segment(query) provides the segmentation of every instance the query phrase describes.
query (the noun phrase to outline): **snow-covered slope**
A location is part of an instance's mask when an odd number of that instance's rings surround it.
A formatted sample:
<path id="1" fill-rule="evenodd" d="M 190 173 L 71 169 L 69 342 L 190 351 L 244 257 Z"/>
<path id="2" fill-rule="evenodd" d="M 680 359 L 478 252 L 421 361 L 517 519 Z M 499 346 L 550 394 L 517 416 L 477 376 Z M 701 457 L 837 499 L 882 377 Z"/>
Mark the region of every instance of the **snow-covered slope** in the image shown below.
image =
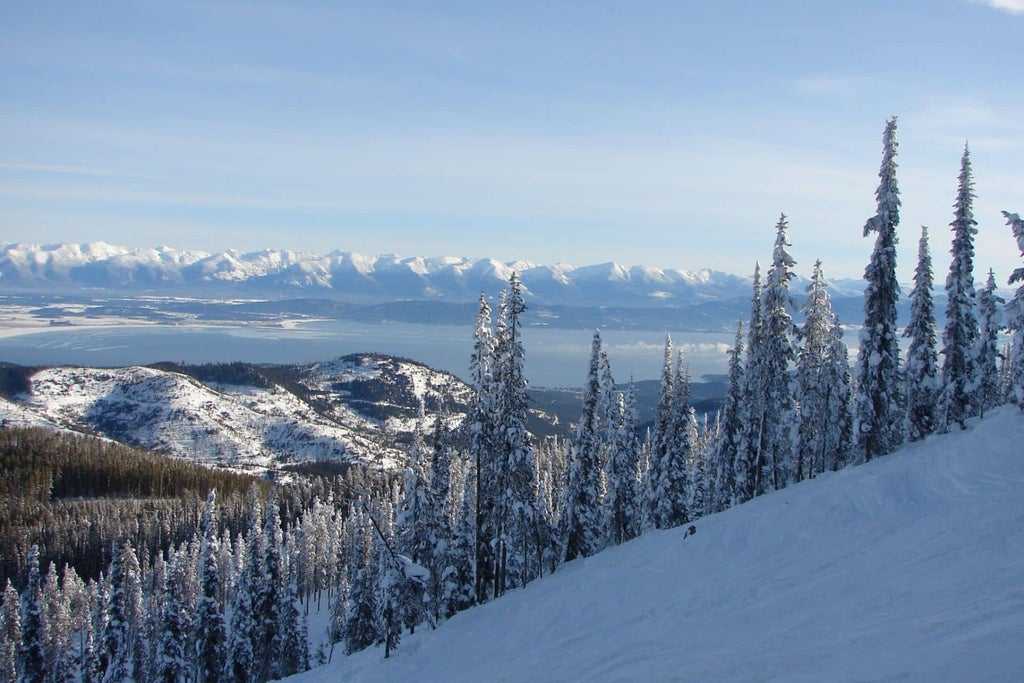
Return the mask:
<path id="1" fill-rule="evenodd" d="M 62 367 L 39 370 L 29 378 L 31 390 L 14 396 L 12 401 L 0 401 L 0 418 L 12 425 L 37 425 L 96 433 L 128 444 L 214 464 L 258 471 L 277 468 L 284 464 L 316 460 L 366 463 L 387 468 L 398 467 L 404 460 L 420 400 L 433 408 L 444 402 L 454 424 L 458 424 L 470 390 L 457 378 L 413 362 L 383 356 L 359 354 L 324 363 L 251 369 L 250 375 L 257 380 L 236 382 L 201 381 L 182 372 L 140 367 L 106 369 Z"/>
<path id="2" fill-rule="evenodd" d="M 1024 413 L 1005 407 L 963 433 L 934 437 L 868 464 L 806 482 L 694 523 L 698 533 L 685 538 L 683 528 L 647 534 L 635 541 L 563 566 L 554 574 L 490 604 L 460 614 L 437 629 L 406 637 L 388 661 L 379 648 L 336 659 L 333 663 L 290 680 L 311 683 L 349 681 L 589 681 L 1020 681 L 1024 669 L 1024 450 Z"/>

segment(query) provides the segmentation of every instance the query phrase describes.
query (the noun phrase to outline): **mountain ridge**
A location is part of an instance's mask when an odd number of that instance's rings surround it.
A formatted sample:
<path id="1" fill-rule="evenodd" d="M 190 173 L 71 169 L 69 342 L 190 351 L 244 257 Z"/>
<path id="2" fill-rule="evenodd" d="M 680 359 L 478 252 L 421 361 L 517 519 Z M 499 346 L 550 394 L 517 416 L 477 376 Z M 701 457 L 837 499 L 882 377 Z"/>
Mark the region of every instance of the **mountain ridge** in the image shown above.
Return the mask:
<path id="1" fill-rule="evenodd" d="M 296 251 L 267 249 L 245 253 L 233 250 L 215 253 L 166 247 L 138 248 L 93 242 L 44 245 L 9 242 L 0 251 L 0 283 L 9 291 L 53 291 L 90 289 L 99 292 L 201 293 L 208 295 L 293 297 L 300 293 L 359 303 L 381 302 L 407 299 L 458 302 L 472 301 L 482 292 L 492 296 L 503 288 L 512 272 L 517 272 L 530 299 L 543 304 L 656 306 L 687 305 L 716 300 L 749 297 L 751 278 L 709 269 L 690 271 L 611 262 L 577 267 L 562 263 L 546 265 L 523 261 L 501 262 L 491 258 L 399 256 L 395 254 L 369 255 L 337 250 L 324 255 Z M 833 290 L 841 295 L 859 296 L 863 288 L 859 280 L 836 280 Z"/>

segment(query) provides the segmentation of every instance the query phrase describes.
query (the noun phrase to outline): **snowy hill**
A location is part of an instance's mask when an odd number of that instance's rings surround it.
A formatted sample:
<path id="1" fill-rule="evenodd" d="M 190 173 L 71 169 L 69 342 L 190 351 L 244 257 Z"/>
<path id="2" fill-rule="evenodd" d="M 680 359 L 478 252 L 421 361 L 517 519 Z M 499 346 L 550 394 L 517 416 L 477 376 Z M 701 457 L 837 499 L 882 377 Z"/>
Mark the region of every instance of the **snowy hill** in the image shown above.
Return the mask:
<path id="1" fill-rule="evenodd" d="M 14 243 L 0 247 L 0 281 L 8 292 L 81 292 L 82 288 L 104 292 L 177 294 L 203 296 L 280 297 L 313 296 L 363 303 L 413 299 L 450 302 L 473 302 L 481 291 L 493 294 L 503 288 L 513 270 L 517 271 L 532 302 L 574 306 L 619 305 L 640 306 L 691 305 L 711 300 L 749 298 L 750 278 L 706 269 L 693 272 L 609 263 L 595 266 L 541 265 L 524 262 L 501 263 L 488 258 L 371 256 L 339 251 L 324 255 L 278 250 L 243 253 L 231 251 L 214 254 L 161 247 L 153 249 L 130 248 L 101 243 L 41 245 Z M 859 281 L 834 283 L 857 296 L 862 289 Z"/>
<path id="2" fill-rule="evenodd" d="M 489 604 L 458 614 L 435 631 L 423 630 L 405 638 L 390 660 L 383 660 L 381 648 L 366 650 L 289 680 L 306 683 L 432 681 L 1015 681 L 1024 673 L 1024 588 L 1024 450 L 1024 414 L 1007 406 L 962 433 L 933 437 L 873 462 L 806 482 L 696 522 L 697 534 L 684 538 L 684 528 L 652 533 L 587 559 L 564 564 L 556 573 Z"/>
<path id="3" fill-rule="evenodd" d="M 470 389 L 453 376 L 413 362 L 383 356 L 359 354 L 328 362 L 294 366 L 241 366 L 240 379 L 216 380 L 216 366 L 136 367 L 105 369 L 62 367 L 39 370 L 27 378 L 31 388 L 0 402 L 0 419 L 13 426 L 43 426 L 93 433 L 158 452 L 251 471 L 274 470 L 285 464 L 312 461 L 360 462 L 392 469 L 404 461 L 420 400 L 433 410 L 444 401 L 454 426 L 460 421 Z M 223 375 L 233 366 L 219 366 Z"/>

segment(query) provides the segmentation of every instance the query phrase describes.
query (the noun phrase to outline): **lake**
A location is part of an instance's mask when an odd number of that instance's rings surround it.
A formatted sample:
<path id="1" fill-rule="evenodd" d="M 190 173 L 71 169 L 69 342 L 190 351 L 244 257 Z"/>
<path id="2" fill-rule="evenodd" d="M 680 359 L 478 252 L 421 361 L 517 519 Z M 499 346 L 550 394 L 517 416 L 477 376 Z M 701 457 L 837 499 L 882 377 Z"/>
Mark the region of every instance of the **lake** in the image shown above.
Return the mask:
<path id="1" fill-rule="evenodd" d="M 198 326 L 160 325 L 71 326 L 27 332 L 0 328 L 0 360 L 25 365 L 50 365 L 119 366 L 170 361 L 201 363 L 240 361 L 256 363 L 296 363 L 325 360 L 351 353 L 372 352 L 407 357 L 466 379 L 472 345 L 472 327 L 461 326 L 396 323 L 357 323 L 341 321 L 314 321 L 283 326 L 261 325 L 220 325 Z M 523 330 L 527 378 L 533 387 L 580 387 L 585 381 L 593 332 L 529 327 Z M 660 376 L 666 332 L 609 330 L 601 333 L 616 381 L 655 379 Z M 734 333 L 671 332 L 674 346 L 684 351 L 696 382 L 705 374 L 725 374 L 727 367 L 727 350 L 733 346 Z"/>

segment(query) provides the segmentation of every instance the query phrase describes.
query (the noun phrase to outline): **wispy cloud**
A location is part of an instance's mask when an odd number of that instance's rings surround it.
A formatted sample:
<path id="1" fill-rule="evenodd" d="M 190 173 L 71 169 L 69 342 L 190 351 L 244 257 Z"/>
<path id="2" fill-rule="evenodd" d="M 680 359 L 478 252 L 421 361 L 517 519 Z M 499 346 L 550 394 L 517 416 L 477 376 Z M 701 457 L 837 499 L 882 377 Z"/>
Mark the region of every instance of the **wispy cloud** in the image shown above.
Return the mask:
<path id="1" fill-rule="evenodd" d="M 1014 14 L 1024 14 L 1024 0 L 971 0 L 977 4 L 982 4 L 998 10 Z"/>
<path id="2" fill-rule="evenodd" d="M 794 85 L 796 92 L 801 95 L 820 96 L 840 98 L 853 98 L 861 95 L 873 85 L 871 79 L 862 76 L 852 75 L 815 75 L 797 79 Z"/>

